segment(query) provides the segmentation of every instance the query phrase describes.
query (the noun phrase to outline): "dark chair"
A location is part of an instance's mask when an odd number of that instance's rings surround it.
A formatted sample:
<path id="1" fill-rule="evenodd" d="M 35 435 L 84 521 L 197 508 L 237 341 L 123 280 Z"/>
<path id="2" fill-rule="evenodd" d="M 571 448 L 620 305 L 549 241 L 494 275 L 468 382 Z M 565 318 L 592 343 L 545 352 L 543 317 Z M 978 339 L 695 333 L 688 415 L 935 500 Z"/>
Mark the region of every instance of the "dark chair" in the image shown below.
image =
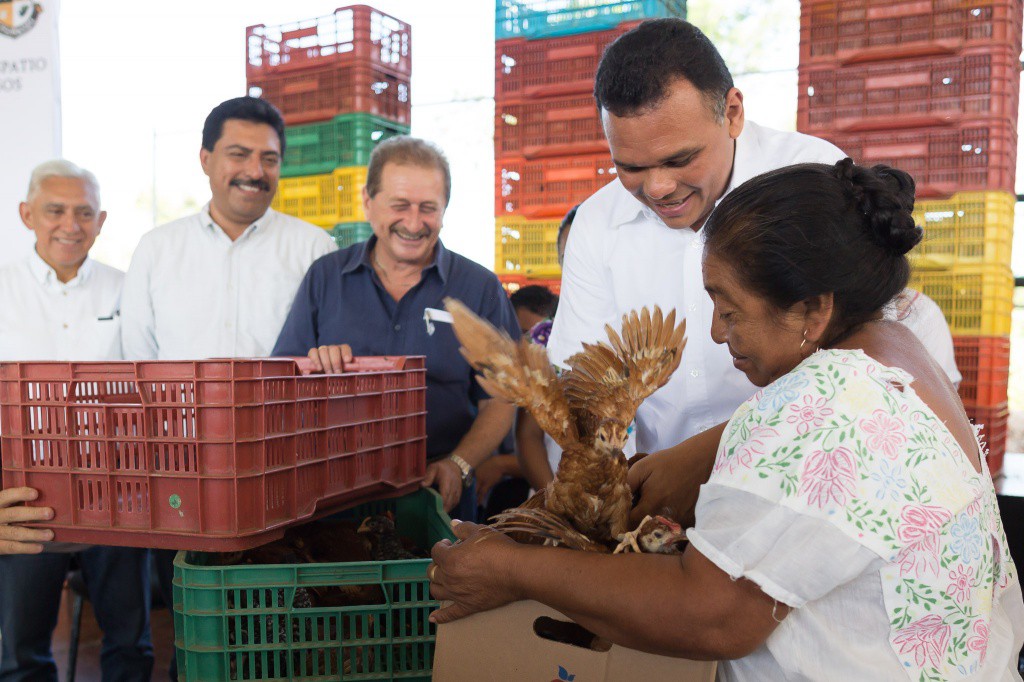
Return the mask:
<path id="1" fill-rule="evenodd" d="M 72 599 L 72 606 L 71 627 L 69 641 L 66 682 L 74 682 L 76 674 L 76 667 L 82 615 L 85 600 L 88 599 L 88 592 L 80 569 L 74 558 L 66 580 Z"/>

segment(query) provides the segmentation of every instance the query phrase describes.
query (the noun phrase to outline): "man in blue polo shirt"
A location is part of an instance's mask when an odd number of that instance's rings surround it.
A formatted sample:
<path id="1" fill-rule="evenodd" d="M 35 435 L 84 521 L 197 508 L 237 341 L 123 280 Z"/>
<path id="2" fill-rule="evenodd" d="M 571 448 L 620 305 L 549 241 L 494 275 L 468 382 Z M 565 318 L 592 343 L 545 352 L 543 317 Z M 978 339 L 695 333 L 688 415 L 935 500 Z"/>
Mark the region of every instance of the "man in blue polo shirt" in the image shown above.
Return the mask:
<path id="1" fill-rule="evenodd" d="M 371 155 L 363 197 L 365 212 L 375 234 L 367 241 L 318 259 L 306 274 L 272 353 L 276 356 L 308 355 L 319 369 L 329 372 L 342 371 L 343 362 L 355 355 L 425 355 L 427 367 L 426 418 L 428 463 L 425 484 L 437 487 L 447 509 L 465 521 L 475 518 L 475 496 L 472 486 L 472 470 L 492 454 L 512 427 L 515 407 L 503 401 L 492 399 L 476 383 L 473 371 L 459 353 L 459 345 L 449 324 L 436 324 L 429 334 L 424 323 L 425 309 L 443 309 L 443 298 L 454 297 L 516 339 L 520 334 L 514 311 L 494 273 L 443 246 L 438 237 L 450 196 L 451 178 L 447 158 L 433 143 L 401 135 L 379 144 Z"/>

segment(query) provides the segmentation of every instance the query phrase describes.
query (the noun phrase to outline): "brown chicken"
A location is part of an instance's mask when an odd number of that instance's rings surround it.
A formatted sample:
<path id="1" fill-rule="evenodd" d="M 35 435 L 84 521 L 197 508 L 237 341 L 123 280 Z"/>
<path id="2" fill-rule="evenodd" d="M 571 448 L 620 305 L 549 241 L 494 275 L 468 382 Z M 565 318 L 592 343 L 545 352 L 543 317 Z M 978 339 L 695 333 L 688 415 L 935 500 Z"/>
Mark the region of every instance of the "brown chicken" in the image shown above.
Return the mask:
<path id="1" fill-rule="evenodd" d="M 406 549 L 398 535 L 393 514 L 387 513 L 367 517 L 359 527 L 357 531 L 366 541 L 371 553 L 373 560 L 383 561 L 413 559 L 421 558 L 418 555 Z"/>
<path id="2" fill-rule="evenodd" d="M 529 410 L 542 428 L 564 449 L 554 480 L 520 507 L 501 514 L 495 527 L 509 532 L 519 539 L 528 534 L 554 544 L 593 551 L 605 551 L 626 539 L 631 501 L 626 460 L 622 452 L 629 427 L 641 402 L 665 384 L 678 366 L 685 343 L 685 320 L 676 327 L 674 310 L 665 318 L 658 307 L 624 315 L 621 336 L 606 325 L 609 343 L 583 344 L 584 350 L 568 359 L 569 370 L 558 377 L 550 364 L 545 349 L 524 339 L 517 344 L 455 299 L 445 299 L 464 358 L 481 374 L 477 380 L 487 392 Z"/>

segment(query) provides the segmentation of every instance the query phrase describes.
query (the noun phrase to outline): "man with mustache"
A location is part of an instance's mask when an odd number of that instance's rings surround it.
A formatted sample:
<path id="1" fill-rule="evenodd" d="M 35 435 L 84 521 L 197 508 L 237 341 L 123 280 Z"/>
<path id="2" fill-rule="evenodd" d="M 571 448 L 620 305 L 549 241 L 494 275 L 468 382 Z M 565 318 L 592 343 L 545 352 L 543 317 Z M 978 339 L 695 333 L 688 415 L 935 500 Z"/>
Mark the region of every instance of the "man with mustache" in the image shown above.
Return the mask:
<path id="1" fill-rule="evenodd" d="M 512 427 L 514 406 L 489 397 L 474 380 L 473 371 L 459 353 L 459 345 L 449 324 L 435 324 L 431 334 L 424 323 L 425 309 L 443 309 L 444 297 L 455 297 L 516 339 L 520 334 L 514 311 L 494 273 L 445 247 L 438 237 L 451 193 L 451 175 L 446 157 L 434 144 L 404 135 L 383 141 L 371 154 L 363 196 L 366 215 L 374 234 L 367 240 L 314 262 L 303 281 L 274 349 L 274 355 L 307 355 L 325 372 L 339 372 L 353 355 L 426 355 L 427 473 L 424 485 L 435 485 L 443 497 L 446 510 L 458 508 L 453 515 L 466 521 L 475 518 L 475 499 L 471 471 L 492 454 Z"/>
<path id="2" fill-rule="evenodd" d="M 153 229 L 141 238 L 126 276 L 122 304 L 122 339 L 125 359 L 133 360 L 268 356 L 303 275 L 314 260 L 337 249 L 331 237 L 322 229 L 269 208 L 277 188 L 285 142 L 284 123 L 279 111 L 266 100 L 241 96 L 215 106 L 205 121 L 199 158 L 211 188 L 212 200 L 197 213 Z M 154 550 L 164 602 L 170 606 L 174 551 Z M 175 660 L 172 656 L 171 678 L 175 680 Z"/>

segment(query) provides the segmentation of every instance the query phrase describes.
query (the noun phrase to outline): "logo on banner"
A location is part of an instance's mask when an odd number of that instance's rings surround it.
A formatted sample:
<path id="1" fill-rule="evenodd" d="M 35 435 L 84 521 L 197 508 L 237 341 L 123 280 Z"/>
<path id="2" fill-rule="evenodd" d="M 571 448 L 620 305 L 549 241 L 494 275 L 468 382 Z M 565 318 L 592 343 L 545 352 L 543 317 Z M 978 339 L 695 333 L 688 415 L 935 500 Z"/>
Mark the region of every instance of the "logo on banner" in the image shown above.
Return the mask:
<path id="1" fill-rule="evenodd" d="M 32 29 L 35 25 L 43 9 L 41 4 L 32 0 L 0 0 L 0 35 L 16 38 Z"/>

